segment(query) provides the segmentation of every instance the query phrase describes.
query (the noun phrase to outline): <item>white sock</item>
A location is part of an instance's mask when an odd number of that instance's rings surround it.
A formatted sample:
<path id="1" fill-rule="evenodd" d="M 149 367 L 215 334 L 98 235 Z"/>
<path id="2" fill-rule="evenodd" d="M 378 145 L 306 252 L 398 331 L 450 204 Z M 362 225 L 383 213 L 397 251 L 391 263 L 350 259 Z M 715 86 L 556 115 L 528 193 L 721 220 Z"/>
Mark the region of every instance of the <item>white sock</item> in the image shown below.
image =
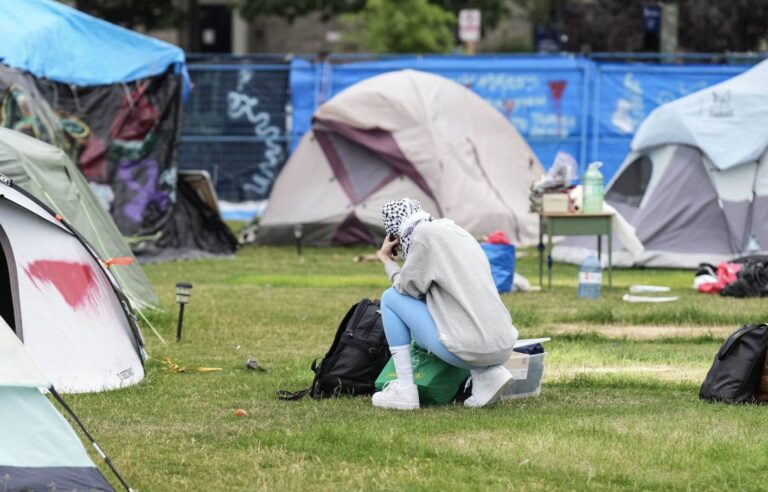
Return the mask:
<path id="1" fill-rule="evenodd" d="M 406 387 L 414 385 L 413 374 L 410 350 L 410 345 L 404 345 L 389 348 L 394 362 L 397 378 L 400 383 L 400 385 Z"/>

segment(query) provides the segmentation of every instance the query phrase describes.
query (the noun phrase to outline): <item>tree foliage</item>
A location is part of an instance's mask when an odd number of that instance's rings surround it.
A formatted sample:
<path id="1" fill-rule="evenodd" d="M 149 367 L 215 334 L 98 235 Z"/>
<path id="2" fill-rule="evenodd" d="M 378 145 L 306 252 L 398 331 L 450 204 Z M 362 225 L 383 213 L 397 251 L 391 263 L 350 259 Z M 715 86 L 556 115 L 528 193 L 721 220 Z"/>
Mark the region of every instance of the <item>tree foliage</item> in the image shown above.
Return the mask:
<path id="1" fill-rule="evenodd" d="M 759 41 L 768 35 L 768 3 L 763 0 L 678 0 L 679 16 L 678 42 L 681 50 L 692 52 L 748 51 L 757 49 Z M 644 0 L 599 0 L 592 2 L 571 0 L 566 3 L 565 27 L 569 40 L 566 49 L 579 50 L 582 45 L 589 45 L 593 51 L 638 51 L 643 49 L 643 5 L 648 2 Z"/>
<path id="2" fill-rule="evenodd" d="M 181 17 L 181 13 L 174 5 L 173 0 L 77 0 L 76 5 L 77 9 L 93 16 L 130 29 L 142 28 L 148 30 L 175 26 Z"/>
<path id="3" fill-rule="evenodd" d="M 369 51 L 381 53 L 437 53 L 450 51 L 454 47 L 456 18 L 454 14 L 428 2 L 428 0 L 367 0 L 365 8 L 353 18 L 359 25 L 355 35 Z"/>
<path id="4" fill-rule="evenodd" d="M 257 17 L 271 15 L 278 16 L 292 21 L 296 18 L 316 12 L 320 12 L 322 20 L 327 20 L 336 15 L 341 14 L 361 11 L 365 6 L 365 0 L 240 0 L 240 15 L 246 19 L 253 19 Z"/>
<path id="5" fill-rule="evenodd" d="M 291 20 L 315 12 L 320 12 L 322 20 L 326 20 L 338 14 L 357 13 L 363 10 L 366 4 L 366 0 L 240 0 L 240 11 L 242 16 L 247 19 L 268 15 L 275 15 Z M 466 8 L 474 8 L 482 11 L 484 28 L 494 28 L 507 11 L 506 0 L 428 0 L 429 2 L 457 15 L 460 10 Z"/>

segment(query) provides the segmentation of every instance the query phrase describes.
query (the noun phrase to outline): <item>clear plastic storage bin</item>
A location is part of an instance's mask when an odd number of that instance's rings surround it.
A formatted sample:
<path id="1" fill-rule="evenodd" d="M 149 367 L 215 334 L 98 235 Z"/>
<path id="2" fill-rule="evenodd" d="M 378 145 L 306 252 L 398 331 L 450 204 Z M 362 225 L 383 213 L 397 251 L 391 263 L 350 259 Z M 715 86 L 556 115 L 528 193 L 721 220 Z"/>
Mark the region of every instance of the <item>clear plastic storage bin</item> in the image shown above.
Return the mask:
<path id="1" fill-rule="evenodd" d="M 527 359 L 527 373 L 525 379 L 515 379 L 502 395 L 500 400 L 517 399 L 531 397 L 536 397 L 540 395 L 542 378 L 544 369 L 544 363 L 546 352 L 533 355 L 518 354 Z M 510 363 L 514 364 L 518 369 L 517 373 L 519 374 L 520 361 L 514 361 L 514 359 L 510 359 Z M 514 377 L 517 371 L 511 371 Z"/>

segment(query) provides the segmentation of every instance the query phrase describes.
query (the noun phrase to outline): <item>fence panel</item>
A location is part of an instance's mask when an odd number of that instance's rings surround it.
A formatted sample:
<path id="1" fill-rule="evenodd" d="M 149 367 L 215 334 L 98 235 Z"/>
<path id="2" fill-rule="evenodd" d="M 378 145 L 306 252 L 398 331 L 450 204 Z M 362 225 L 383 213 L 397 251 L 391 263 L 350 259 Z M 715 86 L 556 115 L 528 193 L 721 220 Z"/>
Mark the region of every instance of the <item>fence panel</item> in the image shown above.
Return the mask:
<path id="1" fill-rule="evenodd" d="M 326 68 L 320 71 L 322 77 L 318 99 L 321 102 L 361 80 L 384 72 L 409 68 L 437 74 L 455 81 L 470 89 L 488 102 L 510 121 L 531 146 L 545 167 L 551 164 L 558 150 L 566 150 L 578 159 L 585 160 L 588 146 L 587 99 L 591 61 L 568 56 L 541 57 L 529 56 L 437 56 L 425 57 L 407 56 L 380 60 L 362 61 L 350 60 L 344 56 L 331 56 Z"/>
<path id="2" fill-rule="evenodd" d="M 267 199 L 275 178 L 300 139 L 311 127 L 311 118 L 318 105 L 344 89 L 371 76 L 394 70 L 409 69 L 423 70 L 449 78 L 469 88 L 492 105 L 512 123 L 531 146 L 544 166 L 548 168 L 558 150 L 570 152 L 584 168 L 592 160 L 603 160 L 606 180 L 612 177 L 629 151 L 632 137 L 643 119 L 659 105 L 728 79 L 746 70 L 761 58 L 702 55 L 677 57 L 674 64 L 647 63 L 667 60 L 656 55 L 597 54 L 592 59 L 570 56 L 495 55 L 463 56 L 424 56 L 332 55 L 321 63 L 312 56 L 286 58 L 281 56 L 256 60 L 252 57 L 227 57 L 214 61 L 192 62 L 189 68 L 195 87 L 185 106 L 179 156 L 180 168 L 207 169 L 213 178 L 220 198 L 231 201 Z M 716 65 L 704 65 L 705 61 L 715 61 Z"/>
<path id="3" fill-rule="evenodd" d="M 591 98 L 590 161 L 599 160 L 604 162 L 603 172 L 607 179 L 614 175 L 629 151 L 632 137 L 642 121 L 658 106 L 728 79 L 746 70 L 749 66 L 739 65 L 655 65 L 632 63 L 596 63 Z"/>
<path id="4" fill-rule="evenodd" d="M 290 63 L 286 61 L 279 63 L 243 63 L 237 59 L 227 59 L 228 63 L 195 63 L 188 65 L 194 88 L 184 108 L 179 160 L 180 168 L 205 169 L 210 173 L 220 199 L 231 201 L 267 199 L 274 180 L 284 164 L 288 155 L 290 115 L 289 92 Z"/>

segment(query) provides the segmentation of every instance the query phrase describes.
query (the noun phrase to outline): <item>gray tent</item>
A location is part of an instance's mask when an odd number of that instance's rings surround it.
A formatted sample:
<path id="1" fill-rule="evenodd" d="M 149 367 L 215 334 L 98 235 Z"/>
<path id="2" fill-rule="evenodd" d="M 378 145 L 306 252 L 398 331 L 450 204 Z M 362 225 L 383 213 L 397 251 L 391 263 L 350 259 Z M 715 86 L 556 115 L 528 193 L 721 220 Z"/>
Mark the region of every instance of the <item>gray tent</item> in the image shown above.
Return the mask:
<path id="1" fill-rule="evenodd" d="M 316 109 L 313 130 L 305 135 L 276 181 L 265 214 L 260 223 L 259 242 L 293 242 L 293 228 L 302 225 L 306 242 L 321 245 L 363 242 L 376 243 L 383 235 L 380 208 L 388 200 L 405 196 L 418 199 L 432 215 L 449 217 L 477 237 L 501 229 L 518 245 L 530 245 L 536 242 L 538 225 L 536 217 L 528 211 L 528 188 L 543 172 L 540 163 L 525 141 L 502 115 L 469 89 L 440 76 L 405 69 L 367 79 L 343 91 Z"/>
<path id="2" fill-rule="evenodd" d="M 632 150 L 607 188 L 605 198 L 635 227 L 637 236 L 646 248 L 639 256 L 621 250 L 614 255 L 614 265 L 627 266 L 694 268 L 701 262 L 717 263 L 738 256 L 760 252 L 768 248 L 768 63 L 764 62 L 748 71 L 729 80 L 659 107 L 643 123 L 632 141 Z M 555 248 L 552 256 L 559 261 L 579 262 L 595 246 L 592 239 L 572 238 Z"/>
<path id="3" fill-rule="evenodd" d="M 85 238 L 104 260 L 125 257 L 132 259 L 131 265 L 114 265 L 111 269 L 112 274 L 136 307 L 157 306 L 159 301 L 146 276 L 110 216 L 101 205 L 81 173 L 63 151 L 58 148 L 18 132 L 0 127 L 0 173 L 12 179 L 15 184 L 24 189 L 59 214 Z"/>

